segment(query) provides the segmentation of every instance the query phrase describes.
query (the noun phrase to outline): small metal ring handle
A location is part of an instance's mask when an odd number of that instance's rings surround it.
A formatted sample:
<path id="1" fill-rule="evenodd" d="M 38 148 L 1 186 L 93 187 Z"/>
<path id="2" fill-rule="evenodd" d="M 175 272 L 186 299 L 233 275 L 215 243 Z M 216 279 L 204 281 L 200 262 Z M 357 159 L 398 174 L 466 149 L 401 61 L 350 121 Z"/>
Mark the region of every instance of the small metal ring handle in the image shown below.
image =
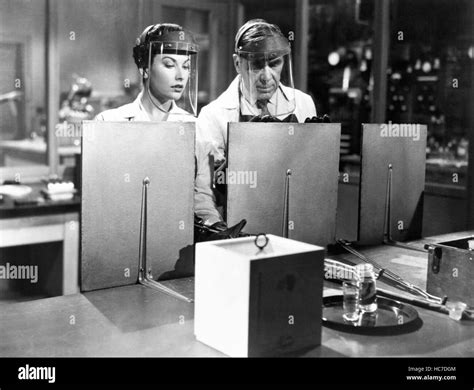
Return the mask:
<path id="1" fill-rule="evenodd" d="M 263 250 L 267 245 L 269 241 L 269 240 L 265 233 L 261 233 L 257 234 L 254 241 L 256 246 L 261 250 Z M 264 242 L 263 243 L 261 237 L 263 237 Z"/>

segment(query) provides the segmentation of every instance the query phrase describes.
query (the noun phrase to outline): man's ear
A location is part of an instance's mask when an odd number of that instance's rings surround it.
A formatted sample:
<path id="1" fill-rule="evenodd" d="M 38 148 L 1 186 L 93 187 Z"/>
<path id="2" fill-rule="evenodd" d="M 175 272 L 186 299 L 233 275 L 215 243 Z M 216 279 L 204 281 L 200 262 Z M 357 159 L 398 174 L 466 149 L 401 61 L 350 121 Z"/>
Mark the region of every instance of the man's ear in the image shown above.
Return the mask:
<path id="1" fill-rule="evenodd" d="M 240 74 L 240 60 L 238 55 L 237 54 L 233 54 L 233 60 L 234 66 L 236 70 L 237 73 Z"/>

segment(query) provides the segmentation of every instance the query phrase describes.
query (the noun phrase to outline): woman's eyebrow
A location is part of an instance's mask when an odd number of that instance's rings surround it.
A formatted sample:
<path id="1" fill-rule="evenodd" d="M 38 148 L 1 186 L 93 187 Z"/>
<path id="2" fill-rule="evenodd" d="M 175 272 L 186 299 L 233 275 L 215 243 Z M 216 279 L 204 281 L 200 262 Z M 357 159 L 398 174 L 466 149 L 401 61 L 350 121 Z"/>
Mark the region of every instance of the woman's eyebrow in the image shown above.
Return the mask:
<path id="1" fill-rule="evenodd" d="M 176 65 L 177 61 L 177 60 L 171 57 L 167 56 L 163 56 L 162 59 L 163 60 L 167 59 L 172 60 Z M 188 58 L 184 61 L 183 65 L 191 61 L 190 60 L 189 58 Z"/>
<path id="2" fill-rule="evenodd" d="M 161 58 L 163 59 L 162 60 L 168 59 L 171 60 L 176 63 L 176 60 L 174 58 L 166 56 L 165 56 Z"/>

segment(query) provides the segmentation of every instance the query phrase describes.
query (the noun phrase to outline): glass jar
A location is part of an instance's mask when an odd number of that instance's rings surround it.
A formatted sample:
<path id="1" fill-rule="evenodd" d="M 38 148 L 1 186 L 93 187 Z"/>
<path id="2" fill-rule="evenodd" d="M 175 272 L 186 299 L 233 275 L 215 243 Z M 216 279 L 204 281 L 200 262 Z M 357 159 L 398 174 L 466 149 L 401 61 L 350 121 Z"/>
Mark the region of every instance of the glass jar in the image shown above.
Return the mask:
<path id="1" fill-rule="evenodd" d="M 364 312 L 375 312 L 377 309 L 376 284 L 376 279 L 374 270 L 373 265 L 368 263 L 356 265 L 356 269 L 359 277 L 359 309 Z"/>

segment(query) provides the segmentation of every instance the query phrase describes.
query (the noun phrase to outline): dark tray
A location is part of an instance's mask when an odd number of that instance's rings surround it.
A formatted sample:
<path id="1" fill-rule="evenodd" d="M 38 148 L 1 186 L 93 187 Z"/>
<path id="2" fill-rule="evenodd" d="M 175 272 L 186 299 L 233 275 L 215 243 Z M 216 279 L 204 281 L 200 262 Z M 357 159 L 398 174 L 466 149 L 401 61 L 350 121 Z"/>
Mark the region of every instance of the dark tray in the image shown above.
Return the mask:
<path id="1" fill-rule="evenodd" d="M 409 305 L 398 301 L 378 296 L 377 299 L 378 308 L 376 312 L 372 313 L 361 313 L 359 320 L 354 322 L 346 321 L 343 317 L 343 295 L 323 297 L 323 303 L 322 324 L 326 327 L 346 332 L 371 335 L 389 335 L 407 333 L 417 330 L 423 325 L 416 309 Z"/>

